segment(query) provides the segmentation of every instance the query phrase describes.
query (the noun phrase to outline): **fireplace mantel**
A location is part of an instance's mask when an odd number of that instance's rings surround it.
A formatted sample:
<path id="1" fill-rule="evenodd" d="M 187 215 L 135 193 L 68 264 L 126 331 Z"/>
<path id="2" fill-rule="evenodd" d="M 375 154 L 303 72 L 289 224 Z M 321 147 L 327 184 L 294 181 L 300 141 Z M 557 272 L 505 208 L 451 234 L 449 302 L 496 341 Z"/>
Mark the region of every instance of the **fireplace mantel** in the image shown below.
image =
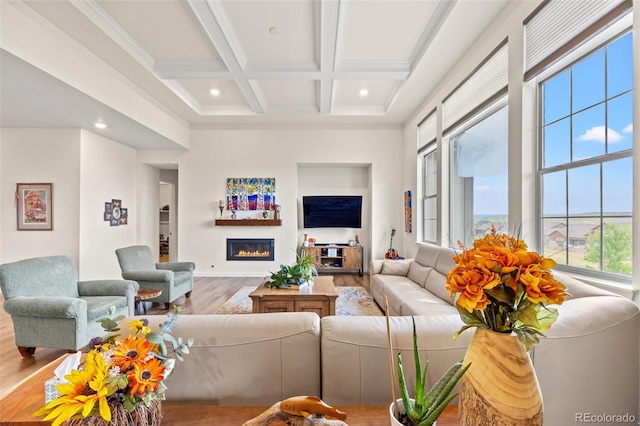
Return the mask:
<path id="1" fill-rule="evenodd" d="M 281 219 L 235 219 L 237 220 L 229 219 L 215 219 L 215 226 L 281 226 Z"/>

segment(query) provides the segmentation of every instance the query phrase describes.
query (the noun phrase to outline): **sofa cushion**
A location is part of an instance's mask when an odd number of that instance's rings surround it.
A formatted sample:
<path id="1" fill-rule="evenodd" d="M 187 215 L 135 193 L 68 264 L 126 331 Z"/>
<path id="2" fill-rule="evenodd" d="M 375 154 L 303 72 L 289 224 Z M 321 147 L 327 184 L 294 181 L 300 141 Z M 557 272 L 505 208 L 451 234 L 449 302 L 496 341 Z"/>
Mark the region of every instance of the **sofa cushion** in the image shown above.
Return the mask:
<path id="1" fill-rule="evenodd" d="M 429 266 L 434 267 L 436 264 L 441 252 L 442 247 L 436 245 L 430 244 L 420 244 L 417 253 L 415 257 L 415 261 L 424 266 Z"/>
<path id="2" fill-rule="evenodd" d="M 409 266 L 410 268 L 411 261 L 407 259 L 397 260 L 391 260 L 385 259 L 383 263 L 382 270 L 382 275 L 397 275 L 406 276 L 409 271 Z"/>
<path id="3" fill-rule="evenodd" d="M 424 288 L 427 278 L 428 274 L 434 269 L 428 266 L 424 266 L 416 262 L 412 262 L 409 267 L 409 271 L 406 276 L 412 281 Z"/>
<path id="4" fill-rule="evenodd" d="M 414 300 L 420 300 L 424 303 L 444 304 L 451 308 L 449 304 L 409 280 L 403 282 L 385 286 L 383 292 L 383 296 L 387 296 L 390 311 L 397 315 L 405 315 L 403 306 L 406 302 Z"/>
<path id="5" fill-rule="evenodd" d="M 320 321 L 317 314 L 309 312 L 287 312 L 281 313 L 234 315 L 181 315 L 177 323 L 177 329 L 171 333 L 174 337 L 193 338 L 195 342 L 184 362 L 177 362 L 168 384 L 167 401 L 205 401 L 217 405 L 269 405 L 294 395 L 320 395 Z M 155 331 L 161 322 L 167 321 L 167 316 L 148 316 L 150 328 Z"/>
<path id="6" fill-rule="evenodd" d="M 419 297 L 413 300 L 405 300 L 402 306 L 401 316 L 425 315 L 429 316 L 434 315 L 450 315 L 459 320 L 460 328 L 464 325 L 456 308 L 448 303 L 425 291 L 424 294 L 425 294 L 430 296 L 425 296 Z"/>
<path id="7" fill-rule="evenodd" d="M 425 289 L 449 304 L 454 304 L 454 299 L 449 296 L 449 293 L 446 289 L 446 276 L 435 270 L 428 275 L 425 285 Z"/>

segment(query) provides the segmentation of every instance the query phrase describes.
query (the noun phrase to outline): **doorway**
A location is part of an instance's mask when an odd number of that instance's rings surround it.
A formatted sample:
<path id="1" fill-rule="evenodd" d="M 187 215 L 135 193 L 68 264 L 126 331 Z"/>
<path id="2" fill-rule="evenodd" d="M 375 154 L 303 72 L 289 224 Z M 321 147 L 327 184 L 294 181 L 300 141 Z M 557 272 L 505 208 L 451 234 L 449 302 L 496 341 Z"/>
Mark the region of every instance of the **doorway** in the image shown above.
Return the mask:
<path id="1" fill-rule="evenodd" d="M 177 246 L 176 242 L 177 234 L 177 170 L 161 170 L 160 176 L 158 196 L 159 216 L 158 215 L 159 225 L 159 238 L 158 242 L 159 246 L 159 262 L 167 262 L 177 260 Z"/>

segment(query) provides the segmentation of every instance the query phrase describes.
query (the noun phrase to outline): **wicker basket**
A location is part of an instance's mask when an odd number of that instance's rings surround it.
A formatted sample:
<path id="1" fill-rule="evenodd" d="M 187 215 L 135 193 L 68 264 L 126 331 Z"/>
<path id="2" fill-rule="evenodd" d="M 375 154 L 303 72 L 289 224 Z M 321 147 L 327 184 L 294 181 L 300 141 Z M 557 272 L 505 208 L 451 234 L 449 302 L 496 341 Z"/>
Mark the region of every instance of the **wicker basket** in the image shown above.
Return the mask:
<path id="1" fill-rule="evenodd" d="M 99 416 L 94 416 L 83 418 L 70 420 L 66 422 L 66 426 L 160 426 L 162 417 L 161 404 L 160 400 L 154 400 L 148 406 L 140 405 L 136 406 L 134 410 L 130 413 L 125 410 L 121 403 L 109 401 L 109 405 L 112 415 L 112 419 L 108 422 Z"/>

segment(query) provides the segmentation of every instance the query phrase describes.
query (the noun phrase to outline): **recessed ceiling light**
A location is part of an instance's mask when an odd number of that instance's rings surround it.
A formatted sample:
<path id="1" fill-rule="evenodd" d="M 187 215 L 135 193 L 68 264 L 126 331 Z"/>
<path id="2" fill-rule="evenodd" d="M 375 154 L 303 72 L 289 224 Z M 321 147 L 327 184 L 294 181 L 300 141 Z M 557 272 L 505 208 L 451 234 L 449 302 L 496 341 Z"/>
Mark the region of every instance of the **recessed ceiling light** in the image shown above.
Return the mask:
<path id="1" fill-rule="evenodd" d="M 271 35 L 275 36 L 279 35 L 280 31 L 280 28 L 276 26 L 273 26 L 268 29 L 270 30 L 268 30 Z"/>
<path id="2" fill-rule="evenodd" d="M 101 122 L 98 122 L 94 123 L 95 128 L 104 129 L 108 126 L 105 123 Z"/>
<path id="3" fill-rule="evenodd" d="M 359 95 L 365 97 L 363 96 L 367 96 L 369 92 L 368 89 L 364 88 L 366 89 L 362 89 L 359 91 Z"/>
<path id="4" fill-rule="evenodd" d="M 219 96 L 221 92 L 220 91 L 219 89 L 215 89 L 215 88 L 210 90 L 210 94 L 213 96 Z"/>

